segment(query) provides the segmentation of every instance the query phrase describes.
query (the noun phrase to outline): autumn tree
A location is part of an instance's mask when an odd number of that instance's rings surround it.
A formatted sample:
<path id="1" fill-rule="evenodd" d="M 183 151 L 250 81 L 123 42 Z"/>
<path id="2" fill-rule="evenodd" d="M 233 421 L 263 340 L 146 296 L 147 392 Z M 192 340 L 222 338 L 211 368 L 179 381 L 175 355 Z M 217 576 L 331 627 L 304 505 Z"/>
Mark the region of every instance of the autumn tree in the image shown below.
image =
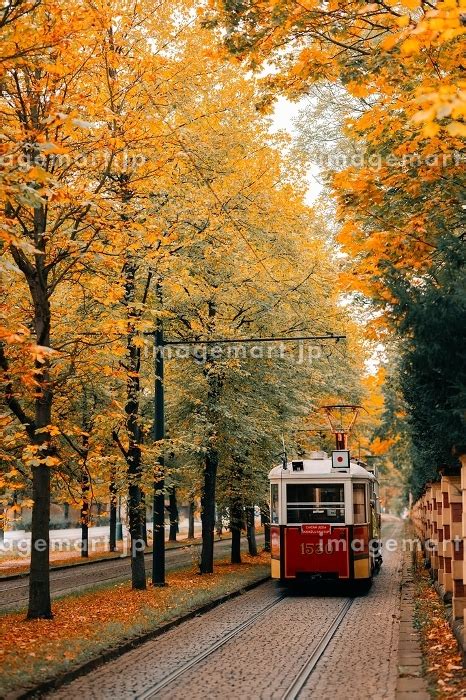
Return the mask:
<path id="1" fill-rule="evenodd" d="M 79 19 L 68 16 L 66 9 L 59 13 L 55 4 L 51 12 L 45 2 L 32 10 L 29 21 L 40 23 L 44 36 L 48 33 L 54 37 L 53 45 L 35 53 L 33 57 L 7 65 L 2 84 L 5 131 L 12 156 L 4 201 L 4 223 L 7 234 L 5 248 L 25 283 L 21 293 L 28 310 L 23 326 L 24 343 L 2 342 L 0 359 L 4 377 L 4 393 L 7 405 L 25 430 L 29 443 L 25 448 L 23 458 L 32 471 L 33 493 L 32 540 L 29 617 L 51 617 L 48 575 L 48 527 L 50 503 L 50 470 L 58 464 L 52 416 L 54 387 L 64 367 L 54 350 L 52 336 L 57 313 L 51 302 L 61 282 L 75 273 L 78 262 L 91 252 L 102 235 L 95 206 L 98 199 L 99 184 L 105 179 L 105 173 L 95 180 L 90 192 L 76 165 L 79 158 L 89 157 L 96 145 L 95 135 L 86 134 L 86 127 L 78 118 L 82 108 L 82 93 L 75 76 L 92 60 L 93 49 L 88 40 L 92 17 L 83 11 Z M 21 365 L 31 364 L 25 377 L 14 367 L 17 357 Z M 16 172 L 25 183 L 15 188 L 10 185 Z M 60 162 L 56 156 L 66 153 L 67 157 Z M 24 359 L 24 346 L 29 354 L 29 361 Z M 71 25 L 73 42 L 69 42 Z"/>
<path id="2" fill-rule="evenodd" d="M 147 36 L 147 27 L 140 27 L 139 16 L 121 20 L 125 44 L 112 45 L 112 8 L 85 8 L 75 15 L 66 8 L 37 3 L 27 20 L 53 40 L 22 59 L 7 61 L 1 88 L 9 162 L 3 189 L 4 259 L 7 269 L 24 277 L 17 296 L 21 303 L 15 305 L 11 293 L 6 295 L 10 316 L 2 336 L 0 358 L 6 403 L 27 434 L 22 461 L 32 472 L 33 511 L 29 617 L 51 617 L 48 577 L 48 527 L 50 503 L 50 470 L 60 466 L 57 437 L 62 431 L 53 421 L 53 396 L 59 396 L 94 334 L 94 347 L 105 346 L 102 336 L 110 330 L 115 341 L 108 364 L 116 363 L 125 337 L 131 366 L 127 368 L 129 398 L 127 404 L 128 431 L 133 434 L 132 383 L 136 381 L 134 362 L 135 319 L 139 313 L 130 283 L 134 268 L 135 231 L 145 229 L 145 251 L 150 246 L 153 227 L 134 221 L 127 231 L 128 199 L 134 203 L 130 214 L 141 214 L 141 197 L 147 199 L 146 180 L 162 167 L 157 158 L 140 173 L 140 190 L 132 192 L 131 175 L 136 163 L 127 159 L 150 145 L 146 124 L 137 117 L 143 105 L 141 96 L 148 93 L 147 81 L 142 80 L 141 68 L 128 69 L 147 52 L 151 78 L 157 71 L 156 58 Z M 112 297 L 120 299 L 128 312 L 117 320 L 107 309 Z M 84 326 L 76 327 L 77 316 L 70 314 L 80 306 L 89 307 Z M 113 90 L 119 66 L 127 82 L 122 79 L 117 96 Z M 134 436 L 135 451 L 139 449 L 138 435 Z M 62 313 L 66 302 L 70 313 Z M 99 303 L 88 304 L 91 296 Z M 87 452 L 86 444 L 78 448 Z"/>
<path id="3" fill-rule="evenodd" d="M 416 1 L 400 4 L 368 5 L 334 3 L 324 7 L 314 3 L 278 2 L 267 5 L 251 3 L 216 3 L 217 13 L 207 13 L 207 22 L 214 27 L 223 24 L 227 30 L 222 39 L 229 51 L 254 67 L 268 62 L 275 68 L 264 77 L 267 104 L 277 89 L 294 98 L 310 93 L 313 113 L 317 101 L 328 112 L 328 105 L 318 94 L 322 87 L 330 93 L 339 149 L 344 135 L 344 166 L 323 166 L 338 200 L 339 242 L 351 261 L 342 282 L 362 300 L 374 300 L 376 312 L 372 317 L 371 333 L 389 342 L 388 327 L 401 335 L 401 347 L 406 351 L 402 383 L 409 399 L 412 420 L 425 436 L 429 431 L 420 429 L 424 419 L 417 417 L 413 386 L 428 379 L 415 378 L 422 363 L 432 376 L 440 376 L 453 404 L 458 390 L 451 385 L 445 366 L 426 343 L 427 328 L 433 333 L 432 342 L 441 344 L 439 333 L 428 319 L 436 307 L 427 301 L 435 295 L 437 304 L 446 311 L 453 288 L 455 300 L 461 297 L 461 266 L 457 265 L 464 238 L 464 218 L 461 213 L 464 172 L 460 157 L 466 133 L 462 58 L 465 28 L 460 4 L 455 0 L 433 4 Z M 444 437 L 439 421 L 443 409 L 438 407 L 436 435 L 441 443 Z M 305 127 L 314 149 L 319 137 Z M 420 413 L 432 415 L 419 400 Z M 452 424 L 456 424 L 455 409 L 450 407 Z M 451 345 L 442 351 L 448 356 Z M 432 277 L 437 281 L 434 293 Z"/>
<path id="4" fill-rule="evenodd" d="M 204 99 L 211 98 L 201 82 L 205 76 L 200 71 L 186 93 L 187 105 L 178 100 L 179 118 L 191 112 L 193 103 L 203 119 L 184 120 L 188 125 L 173 134 L 186 156 L 184 179 L 185 210 L 180 215 L 181 195 L 172 203 L 169 198 L 163 214 L 168 217 L 175 212 L 184 225 L 179 230 L 180 250 L 168 260 L 171 269 L 164 274 L 164 308 L 166 333 L 172 338 L 199 341 L 201 356 L 182 361 L 177 356 L 167 364 L 169 435 L 180 434 L 204 456 L 202 485 L 205 556 L 200 564 L 203 572 L 211 571 L 215 499 L 231 507 L 227 493 L 216 493 L 215 483 L 217 475 L 236 492 L 249 492 L 248 505 L 265 498 L 266 475 L 280 444 L 280 434 L 287 422 L 309 408 L 309 398 L 298 392 L 298 383 L 306 385 L 307 368 L 296 372 L 297 347 L 281 363 L 272 347 L 267 349 L 271 357 L 260 360 L 242 358 L 242 335 L 290 335 L 340 327 L 331 281 L 332 271 L 329 254 L 317 232 L 320 223 L 294 192 L 303 173 L 297 160 L 280 163 L 277 151 L 264 143 L 271 140 L 266 131 L 268 123 L 254 111 L 254 84 L 232 76 L 232 67 L 216 68 L 216 105 L 210 116 Z M 238 337 L 237 358 L 216 349 L 215 338 Z M 234 462 L 243 459 L 246 451 L 247 465 L 240 480 L 234 469 Z M 176 383 L 183 383 L 182 403 L 177 397 Z M 308 385 L 310 397 L 322 389 Z M 204 61 L 207 73 L 217 64 Z M 193 208 L 191 201 L 203 202 L 203 207 Z M 203 339 L 215 343 L 201 349 Z M 297 390 L 295 401 L 284 398 L 293 396 Z M 317 376 L 324 383 L 323 371 Z"/>

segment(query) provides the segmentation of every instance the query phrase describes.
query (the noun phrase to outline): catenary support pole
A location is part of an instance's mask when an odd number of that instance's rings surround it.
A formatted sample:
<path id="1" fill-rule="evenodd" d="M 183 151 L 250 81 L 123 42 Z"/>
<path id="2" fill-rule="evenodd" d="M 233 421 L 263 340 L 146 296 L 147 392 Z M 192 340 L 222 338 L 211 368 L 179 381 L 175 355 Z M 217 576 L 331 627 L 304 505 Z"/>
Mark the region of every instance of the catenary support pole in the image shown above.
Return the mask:
<path id="1" fill-rule="evenodd" d="M 154 586 L 162 586 L 166 585 L 165 576 L 165 498 L 163 442 L 165 436 L 164 403 L 164 350 L 163 323 L 162 319 L 158 319 L 155 335 L 155 392 L 153 438 L 155 442 L 159 442 L 162 451 L 159 457 L 154 479 L 153 538 L 153 550 L 152 581 Z M 158 281 L 156 291 L 158 299 L 162 302 L 162 289 L 160 281 Z"/>

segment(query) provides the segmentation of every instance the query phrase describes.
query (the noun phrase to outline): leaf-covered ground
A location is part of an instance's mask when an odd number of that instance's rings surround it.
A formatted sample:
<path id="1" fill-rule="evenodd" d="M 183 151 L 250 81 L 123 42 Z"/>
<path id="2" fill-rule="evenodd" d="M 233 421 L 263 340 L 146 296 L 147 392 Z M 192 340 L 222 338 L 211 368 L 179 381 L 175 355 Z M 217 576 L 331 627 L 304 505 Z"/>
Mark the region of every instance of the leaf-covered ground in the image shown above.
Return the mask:
<path id="1" fill-rule="evenodd" d="M 436 698 L 452 698 L 464 700 L 466 696 L 466 673 L 462 666 L 458 645 L 446 618 L 444 605 L 433 587 L 426 569 L 418 570 L 416 606 L 415 610 L 416 622 L 420 630 L 422 650 L 425 658 L 426 670 L 431 690 Z"/>
<path id="2" fill-rule="evenodd" d="M 199 576 L 194 568 L 178 570 L 167 575 L 167 588 L 149 588 L 145 591 L 132 591 L 129 583 L 123 583 L 95 590 L 79 595 L 65 597 L 54 602 L 53 607 L 55 618 L 51 621 L 44 620 L 26 621 L 24 613 L 10 613 L 0 617 L 0 637 L 2 641 L 0 652 L 0 698 L 9 691 L 59 675 L 127 639 L 138 636 L 163 624 L 224 594 L 238 589 L 269 574 L 269 555 L 263 553 L 257 557 L 244 556 L 242 565 L 232 565 L 225 561 L 217 562 L 215 574 Z"/>

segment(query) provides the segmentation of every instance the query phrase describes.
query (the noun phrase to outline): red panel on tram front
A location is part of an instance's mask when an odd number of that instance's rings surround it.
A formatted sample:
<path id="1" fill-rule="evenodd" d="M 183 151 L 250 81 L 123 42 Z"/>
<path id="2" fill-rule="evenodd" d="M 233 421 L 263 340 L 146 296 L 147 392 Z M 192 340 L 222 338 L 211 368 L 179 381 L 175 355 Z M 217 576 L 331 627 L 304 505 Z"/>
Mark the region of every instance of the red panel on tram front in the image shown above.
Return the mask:
<path id="1" fill-rule="evenodd" d="M 337 574 L 339 578 L 349 578 L 349 554 L 348 527 L 336 527 L 328 525 L 303 525 L 294 527 L 285 527 L 284 551 L 285 555 L 285 578 L 294 578 L 298 573 Z"/>

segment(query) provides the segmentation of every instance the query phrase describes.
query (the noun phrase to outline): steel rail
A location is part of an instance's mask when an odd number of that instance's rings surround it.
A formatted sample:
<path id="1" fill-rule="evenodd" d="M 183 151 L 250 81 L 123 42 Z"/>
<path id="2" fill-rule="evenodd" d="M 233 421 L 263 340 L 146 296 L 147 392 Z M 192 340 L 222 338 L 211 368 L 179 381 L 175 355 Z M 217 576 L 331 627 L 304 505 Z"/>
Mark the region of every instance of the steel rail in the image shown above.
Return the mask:
<path id="1" fill-rule="evenodd" d="M 295 678 L 282 697 L 282 700 L 296 700 L 319 661 L 325 651 L 334 637 L 341 623 L 347 614 L 353 602 L 353 599 L 348 599 L 343 606 L 337 615 L 324 636 L 310 657 L 305 663 Z"/>
<path id="2" fill-rule="evenodd" d="M 223 637 L 219 640 L 170 673 L 157 683 L 142 693 L 136 696 L 136 700 L 150 700 L 157 697 L 160 692 L 174 681 L 193 667 L 211 655 L 232 639 L 251 626 L 259 619 L 279 604 L 287 597 L 284 593 L 263 608 L 252 615 L 244 622 L 237 626 Z"/>

